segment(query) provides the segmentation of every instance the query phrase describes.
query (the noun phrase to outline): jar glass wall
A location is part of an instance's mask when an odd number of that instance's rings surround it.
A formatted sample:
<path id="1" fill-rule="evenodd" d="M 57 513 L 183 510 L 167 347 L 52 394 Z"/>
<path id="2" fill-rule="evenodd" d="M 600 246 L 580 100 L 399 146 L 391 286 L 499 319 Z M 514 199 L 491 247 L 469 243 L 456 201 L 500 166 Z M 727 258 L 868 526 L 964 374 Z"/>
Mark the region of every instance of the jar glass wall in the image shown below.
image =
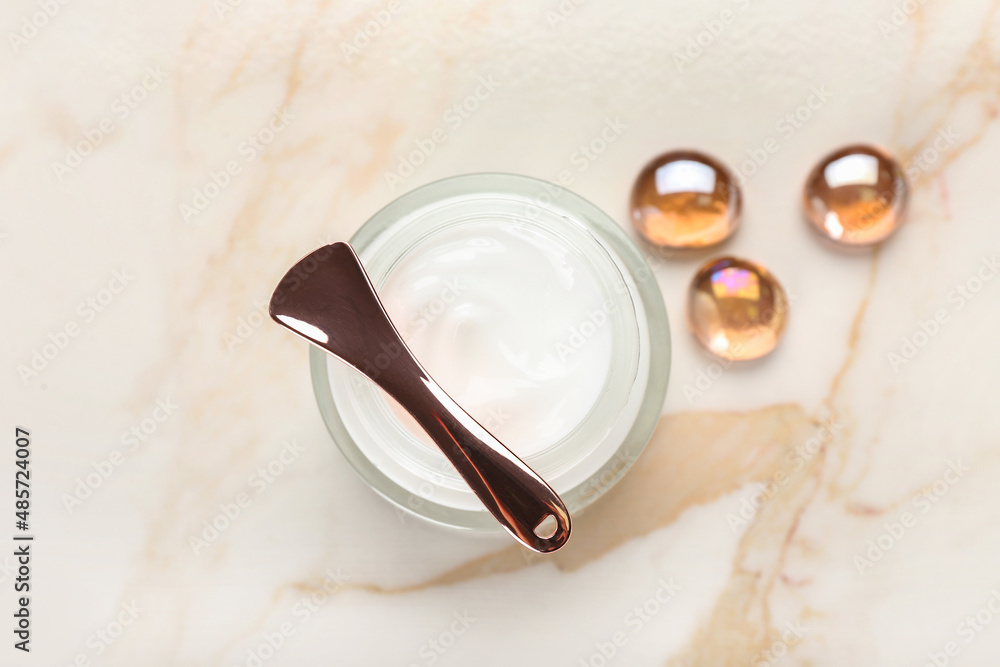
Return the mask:
<path id="1" fill-rule="evenodd" d="M 643 450 L 659 417 L 667 385 L 670 352 L 667 316 L 654 275 L 632 242 L 606 214 L 573 193 L 552 184 L 524 176 L 473 173 L 432 183 L 399 197 L 365 223 L 351 241 L 398 330 L 421 363 L 452 397 L 550 484 L 576 514 L 619 480 Z M 313 347 L 310 360 L 314 389 L 327 428 L 353 467 L 379 493 L 405 510 L 439 523 L 463 528 L 500 528 L 442 455 L 397 404 L 356 370 Z M 372 357 L 372 373 L 392 362 L 393 350 Z"/>

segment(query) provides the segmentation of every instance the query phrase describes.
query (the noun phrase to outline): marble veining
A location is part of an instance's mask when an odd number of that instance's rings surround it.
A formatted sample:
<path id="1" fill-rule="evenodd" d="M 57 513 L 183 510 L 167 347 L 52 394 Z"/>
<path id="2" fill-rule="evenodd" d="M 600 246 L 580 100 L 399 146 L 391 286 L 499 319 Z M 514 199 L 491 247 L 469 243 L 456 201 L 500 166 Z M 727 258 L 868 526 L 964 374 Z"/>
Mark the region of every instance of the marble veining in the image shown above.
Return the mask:
<path id="1" fill-rule="evenodd" d="M 990 665 L 1000 654 L 1000 537 L 996 327 L 1000 322 L 994 164 L 1000 72 L 997 1 L 804 4 L 741 0 L 711 2 L 293 2 L 219 0 L 156 5 L 15 3 L 1 11 L 9 48 L 0 58 L 6 101 L 0 108 L 0 155 L 5 213 L 0 219 L 0 267 L 9 286 L 1 329 L 8 369 L 0 383 L 7 424 L 31 428 L 34 440 L 35 628 L 32 657 L 4 648 L 4 665 L 625 665 Z M 264 303 L 285 269 L 316 246 L 348 237 L 376 210 L 412 187 L 461 172 L 502 171 L 560 180 L 629 228 L 628 194 L 638 170 L 656 155 L 675 148 L 701 149 L 727 163 L 740 181 L 744 206 L 740 231 L 718 248 L 690 256 L 648 254 L 674 325 L 671 387 L 654 440 L 623 482 L 577 520 L 571 545 L 551 557 L 531 556 L 501 536 L 450 532 L 396 511 L 363 485 L 328 439 L 310 393 L 306 346 L 267 321 Z M 847 252 L 823 246 L 803 221 L 799 197 L 808 169 L 833 149 L 856 141 L 883 145 L 898 157 L 913 186 L 907 222 L 875 250 Z M 778 348 L 765 359 L 732 365 L 704 353 L 682 327 L 689 277 L 716 251 L 759 261 L 780 276 L 790 303 L 788 327 Z M 12 611 L 10 556 L 0 558 L 0 611 Z"/>

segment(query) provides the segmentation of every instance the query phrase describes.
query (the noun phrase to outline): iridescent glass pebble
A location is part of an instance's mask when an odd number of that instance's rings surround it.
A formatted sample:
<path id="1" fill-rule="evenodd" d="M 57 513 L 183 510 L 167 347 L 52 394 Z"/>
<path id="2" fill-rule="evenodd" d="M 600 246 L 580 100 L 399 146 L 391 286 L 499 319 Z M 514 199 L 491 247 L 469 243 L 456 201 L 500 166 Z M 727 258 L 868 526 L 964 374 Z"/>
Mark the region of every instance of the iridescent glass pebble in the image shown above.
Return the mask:
<path id="1" fill-rule="evenodd" d="M 695 337 L 702 346 L 719 357 L 732 360 L 747 360 L 762 357 L 775 348 L 785 328 L 788 312 L 788 300 L 782 286 L 767 269 L 756 263 L 732 257 L 722 257 L 708 262 L 699 269 L 690 285 L 688 297 L 688 324 Z"/>
<path id="2" fill-rule="evenodd" d="M 640 173 L 633 187 L 630 203 L 632 222 L 637 230 L 647 241 L 656 246 L 673 249 L 701 248 L 719 243 L 729 237 L 738 227 L 741 208 L 741 193 L 733 175 L 723 164 L 711 157 L 695 151 L 682 150 L 665 153 L 651 161 Z"/>
<path id="3" fill-rule="evenodd" d="M 893 233 L 901 223 L 907 207 L 909 190 L 903 169 L 891 155 L 877 147 L 859 144 L 845 147 L 833 152 L 818 163 L 809 175 L 804 186 L 803 201 L 806 216 L 815 229 L 834 242 L 847 246 L 867 246 L 881 242 Z"/>

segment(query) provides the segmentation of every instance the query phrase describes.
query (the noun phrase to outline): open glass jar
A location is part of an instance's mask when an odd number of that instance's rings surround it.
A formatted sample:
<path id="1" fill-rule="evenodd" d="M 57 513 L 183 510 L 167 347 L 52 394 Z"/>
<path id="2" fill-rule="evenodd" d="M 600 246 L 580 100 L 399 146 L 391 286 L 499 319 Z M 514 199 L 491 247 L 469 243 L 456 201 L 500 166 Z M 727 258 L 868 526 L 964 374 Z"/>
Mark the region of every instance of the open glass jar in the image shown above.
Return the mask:
<path id="1" fill-rule="evenodd" d="M 574 515 L 599 497 L 629 469 L 644 448 L 659 417 L 669 375 L 670 335 L 662 296 L 649 266 L 621 228 L 595 206 L 563 188 L 529 177 L 501 174 L 473 174 L 437 181 L 399 197 L 366 222 L 351 240 L 398 332 L 427 371 L 467 411 L 551 485 Z M 312 347 L 310 361 L 314 390 L 327 428 L 350 463 L 371 487 L 398 506 L 431 521 L 462 528 L 499 529 L 498 525 L 444 457 L 400 407 L 358 371 Z M 373 358 L 374 372 L 393 363 L 393 349 Z"/>

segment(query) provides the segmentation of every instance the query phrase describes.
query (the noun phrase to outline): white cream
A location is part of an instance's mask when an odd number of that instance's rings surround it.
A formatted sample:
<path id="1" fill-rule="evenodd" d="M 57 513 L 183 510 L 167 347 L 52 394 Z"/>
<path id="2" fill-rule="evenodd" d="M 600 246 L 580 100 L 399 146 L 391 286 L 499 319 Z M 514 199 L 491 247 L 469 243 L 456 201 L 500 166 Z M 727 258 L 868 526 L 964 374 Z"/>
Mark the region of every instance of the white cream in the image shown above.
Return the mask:
<path id="1" fill-rule="evenodd" d="M 669 364 L 669 332 L 661 296 L 639 253 L 614 221 L 572 193 L 525 177 L 501 174 L 476 174 L 450 178 L 412 191 L 379 211 L 351 240 L 394 321 L 418 357 L 444 389 L 528 463 L 574 509 L 582 508 L 606 491 L 639 454 L 660 415 Z M 437 447 L 367 377 L 330 356 L 314 350 L 310 357 L 319 406 L 334 440 L 367 483 L 404 509 L 445 525 L 495 529 L 497 524 Z M 388 355 L 375 363 L 392 363 Z"/>
<path id="2" fill-rule="evenodd" d="M 439 232 L 408 253 L 378 291 L 389 315 L 414 354 L 437 382 L 465 409 L 515 453 L 524 458 L 541 451 L 568 435 L 586 416 L 600 396 L 611 366 L 612 336 L 608 310 L 612 308 L 590 270 L 577 256 L 567 252 L 555 238 L 535 228 L 483 220 Z M 397 409 L 401 419 L 433 449 L 428 439 L 409 417 Z"/>

